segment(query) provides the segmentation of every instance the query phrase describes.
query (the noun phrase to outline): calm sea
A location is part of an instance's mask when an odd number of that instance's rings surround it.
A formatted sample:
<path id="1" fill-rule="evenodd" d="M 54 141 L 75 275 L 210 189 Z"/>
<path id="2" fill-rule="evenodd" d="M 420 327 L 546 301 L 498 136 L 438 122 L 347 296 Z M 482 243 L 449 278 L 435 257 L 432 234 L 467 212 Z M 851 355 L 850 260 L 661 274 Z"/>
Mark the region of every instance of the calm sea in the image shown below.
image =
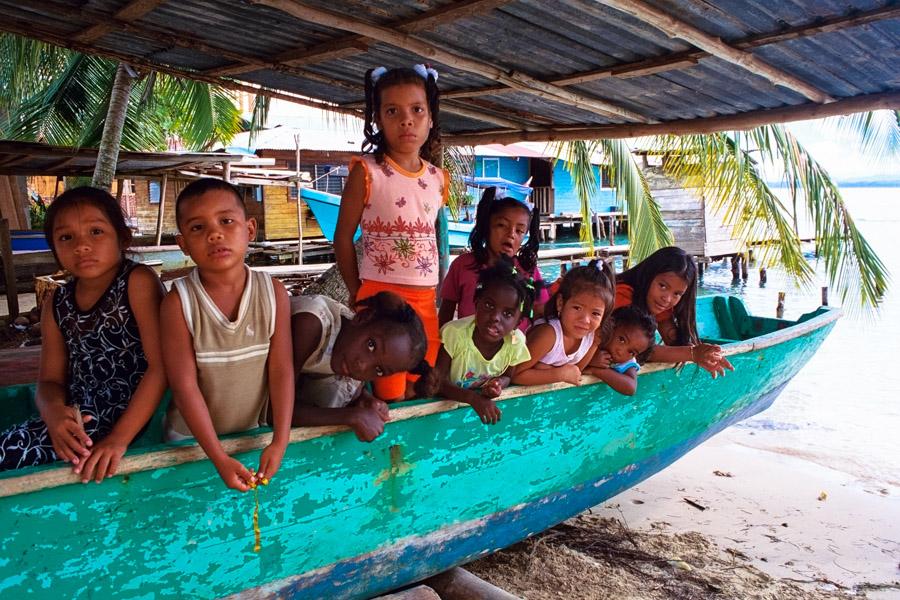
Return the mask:
<path id="1" fill-rule="evenodd" d="M 894 361 L 900 353 L 900 188 L 843 188 L 842 194 L 859 229 L 882 259 L 893 277 L 889 290 L 877 313 L 865 312 L 846 306 L 844 314 L 815 356 L 792 381 L 770 409 L 738 427 L 784 434 L 755 436 L 749 444 L 768 450 L 790 454 L 850 474 L 869 485 L 900 487 L 900 444 L 897 437 L 900 426 L 900 365 Z M 823 266 L 811 256 L 819 278 L 812 290 L 798 290 L 781 272 L 769 269 L 767 286 L 760 288 L 758 271 L 751 270 L 748 282 L 733 285 L 730 269 L 724 265 L 715 265 L 704 277 L 702 288 L 709 293 L 729 292 L 741 295 L 753 313 L 774 315 L 778 291 L 787 291 L 786 317 L 794 318 L 818 305 L 820 298 L 819 286 L 826 285 Z M 833 289 L 829 296 L 832 306 L 841 302 Z"/>

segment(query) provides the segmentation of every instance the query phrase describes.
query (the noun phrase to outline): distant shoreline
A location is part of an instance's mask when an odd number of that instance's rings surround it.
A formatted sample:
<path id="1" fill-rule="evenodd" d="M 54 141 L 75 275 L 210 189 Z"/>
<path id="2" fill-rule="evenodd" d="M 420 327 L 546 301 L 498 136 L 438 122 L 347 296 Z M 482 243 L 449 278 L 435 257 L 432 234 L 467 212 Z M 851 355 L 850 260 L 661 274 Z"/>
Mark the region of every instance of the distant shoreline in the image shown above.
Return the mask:
<path id="1" fill-rule="evenodd" d="M 836 182 L 836 185 L 840 188 L 864 188 L 868 187 L 883 188 L 900 188 L 900 180 L 895 181 L 884 181 L 862 182 Z M 780 189 L 784 189 L 788 187 L 785 183 L 780 181 L 774 183 L 770 182 L 768 184 L 770 188 Z"/>

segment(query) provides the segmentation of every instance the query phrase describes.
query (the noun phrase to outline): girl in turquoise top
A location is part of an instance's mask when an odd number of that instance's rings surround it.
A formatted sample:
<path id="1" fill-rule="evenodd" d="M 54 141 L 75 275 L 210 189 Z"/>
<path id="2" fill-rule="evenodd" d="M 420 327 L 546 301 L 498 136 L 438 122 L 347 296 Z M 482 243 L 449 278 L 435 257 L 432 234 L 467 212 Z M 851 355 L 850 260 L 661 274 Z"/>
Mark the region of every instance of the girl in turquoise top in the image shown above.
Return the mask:
<path id="1" fill-rule="evenodd" d="M 441 331 L 442 344 L 437 361 L 437 370 L 441 378 L 440 395 L 461 402 L 470 404 L 485 424 L 495 424 L 502 414 L 493 401 L 509 383 L 514 367 L 530 358 L 524 335 L 517 327 L 523 315 L 529 315 L 535 299 L 535 286 L 533 280 L 523 278 L 507 257 L 502 256 L 493 267 L 481 271 L 475 293 L 475 314 L 446 324 Z"/>

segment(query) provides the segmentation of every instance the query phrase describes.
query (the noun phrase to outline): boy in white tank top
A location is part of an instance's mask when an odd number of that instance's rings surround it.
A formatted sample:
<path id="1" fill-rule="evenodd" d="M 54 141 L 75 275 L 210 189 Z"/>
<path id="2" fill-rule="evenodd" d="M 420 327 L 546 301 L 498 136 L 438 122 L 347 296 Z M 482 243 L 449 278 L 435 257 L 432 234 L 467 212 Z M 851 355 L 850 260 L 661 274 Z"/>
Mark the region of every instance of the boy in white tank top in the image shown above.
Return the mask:
<path id="1" fill-rule="evenodd" d="M 177 243 L 198 266 L 189 275 L 176 281 L 161 307 L 165 370 L 175 399 L 166 417 L 168 439 L 180 439 L 193 435 L 212 461 L 227 487 L 247 491 L 253 483 L 271 478 L 279 468 L 289 437 L 294 391 L 288 294 L 282 284 L 265 274 L 251 271 L 243 262 L 249 242 L 256 234 L 256 220 L 247 217 L 241 196 L 233 186 L 220 180 L 202 179 L 187 186 L 176 199 Z M 217 435 L 249 430 L 264 424 L 269 401 L 272 405 L 273 441 L 263 450 L 256 475 L 224 452 Z"/>

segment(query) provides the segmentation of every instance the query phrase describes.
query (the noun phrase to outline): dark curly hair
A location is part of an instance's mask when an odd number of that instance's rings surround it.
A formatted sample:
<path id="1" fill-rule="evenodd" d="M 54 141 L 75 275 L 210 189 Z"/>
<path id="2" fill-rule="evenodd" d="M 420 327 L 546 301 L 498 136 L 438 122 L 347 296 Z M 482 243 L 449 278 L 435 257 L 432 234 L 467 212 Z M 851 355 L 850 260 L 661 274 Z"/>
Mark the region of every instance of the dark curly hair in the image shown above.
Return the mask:
<path id="1" fill-rule="evenodd" d="M 505 285 L 515 291 L 521 306 L 521 315 L 526 318 L 531 319 L 533 306 L 543 282 L 522 275 L 520 271 L 514 266 L 511 259 L 505 255 L 501 255 L 493 266 L 486 268 L 480 272 L 474 296 L 476 301 L 487 289 Z"/>
<path id="2" fill-rule="evenodd" d="M 528 238 L 521 246 L 516 256 L 520 266 L 526 273 L 531 274 L 536 267 L 540 238 L 540 220 L 539 213 L 534 210 L 529 210 L 525 204 L 513 198 L 497 198 L 497 187 L 489 187 L 483 192 L 477 208 L 475 223 L 469 237 L 469 244 L 475 260 L 474 268 L 478 270 L 487 264 L 489 258 L 490 220 L 493 215 L 508 208 L 519 208 L 527 211 L 530 218 Z"/>
<path id="3" fill-rule="evenodd" d="M 607 333 L 604 337 L 602 345 L 605 348 L 610 341 L 613 331 L 617 326 L 634 327 L 638 329 L 647 336 L 651 343 L 646 350 L 635 357 L 639 364 L 644 364 L 649 357 L 655 344 L 655 338 L 657 326 L 656 319 L 647 311 L 633 304 L 617 308 L 610 314 L 610 322 Z"/>
<path id="4" fill-rule="evenodd" d="M 56 252 L 53 230 L 60 212 L 73 206 L 86 205 L 93 206 L 100 210 L 109 221 L 115 231 L 121 247 L 123 256 L 132 239 L 132 233 L 125 221 L 120 205 L 112 195 L 105 190 L 89 186 L 80 186 L 66 191 L 51 202 L 45 216 L 44 225 L 44 234 L 55 259 L 60 263 Z"/>
<path id="5" fill-rule="evenodd" d="M 692 257 L 679 247 L 670 246 L 658 250 L 636 265 L 618 276 L 618 282 L 631 286 L 633 290 L 632 303 L 648 312 L 647 297 L 651 283 L 656 276 L 665 273 L 673 273 L 687 281 L 687 290 L 673 309 L 673 313 L 677 336 L 675 345 L 689 345 L 699 342 L 696 323 L 697 269 Z"/>
<path id="6" fill-rule="evenodd" d="M 603 300 L 605 307 L 600 329 L 601 334 L 606 332 L 609 321 L 609 317 L 613 309 L 615 297 L 616 276 L 610 264 L 602 259 L 593 259 L 585 266 L 580 266 L 569 270 L 562 279 L 557 290 L 545 305 L 544 313 L 545 319 L 559 318 L 558 298 L 562 299 L 564 304 L 573 296 L 587 290 L 597 293 Z"/>
<path id="7" fill-rule="evenodd" d="M 410 358 L 413 366 L 408 372 L 421 376 L 414 385 L 417 396 L 430 396 L 436 394 L 439 384 L 439 378 L 437 373 L 425 358 L 427 347 L 427 338 L 422 320 L 409 303 L 395 293 L 384 291 L 356 302 L 356 312 L 362 323 L 376 323 L 386 325 L 388 330 L 394 333 L 405 334 L 410 341 Z"/>
<path id="8" fill-rule="evenodd" d="M 384 136 L 381 131 L 376 131 L 376 119 L 381 109 L 381 92 L 388 87 L 405 84 L 415 84 L 424 86 L 432 125 L 428 137 L 420 150 L 420 158 L 433 163 L 439 162 L 441 132 L 439 122 L 439 92 L 435 78 L 430 73 L 424 79 L 412 68 L 396 68 L 389 70 L 378 78 L 377 82 L 373 84 L 371 76 L 374 69 L 367 70 L 365 76 L 365 103 L 364 132 L 365 140 L 362 145 L 362 153 L 374 153 L 377 162 L 381 165 L 386 150 Z"/>

